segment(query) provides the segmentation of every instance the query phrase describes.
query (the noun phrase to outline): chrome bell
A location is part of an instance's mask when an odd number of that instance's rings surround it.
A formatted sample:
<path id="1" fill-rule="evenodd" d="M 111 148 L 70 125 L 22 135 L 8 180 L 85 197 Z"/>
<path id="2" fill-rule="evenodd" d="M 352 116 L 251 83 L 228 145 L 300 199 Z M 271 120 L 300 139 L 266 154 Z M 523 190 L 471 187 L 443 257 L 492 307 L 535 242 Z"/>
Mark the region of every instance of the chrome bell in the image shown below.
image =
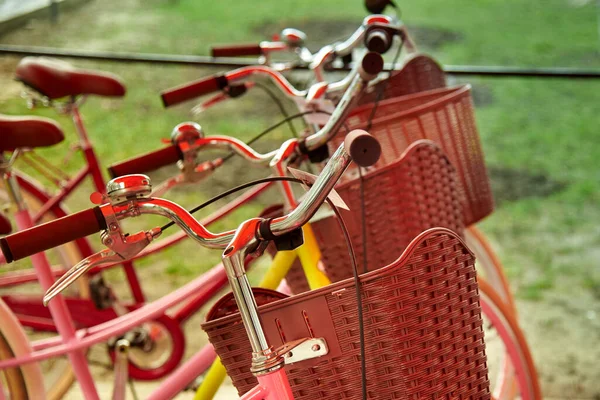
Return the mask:
<path id="1" fill-rule="evenodd" d="M 171 140 L 173 144 L 185 142 L 189 144 L 193 144 L 197 140 L 205 136 L 202 127 L 198 124 L 194 122 L 184 122 L 177 125 L 173 130 L 171 134 Z"/>
<path id="2" fill-rule="evenodd" d="M 106 192 L 111 204 L 116 205 L 132 200 L 139 199 L 145 199 L 149 198 L 152 192 L 152 187 L 150 179 L 148 176 L 141 174 L 133 174 L 129 175 L 126 175 L 113 179 L 107 183 Z"/>
<path id="3" fill-rule="evenodd" d="M 280 35 L 281 41 L 292 47 L 296 47 L 303 46 L 305 42 L 306 38 L 306 34 L 298 29 L 291 28 L 287 28 L 282 31 Z"/>

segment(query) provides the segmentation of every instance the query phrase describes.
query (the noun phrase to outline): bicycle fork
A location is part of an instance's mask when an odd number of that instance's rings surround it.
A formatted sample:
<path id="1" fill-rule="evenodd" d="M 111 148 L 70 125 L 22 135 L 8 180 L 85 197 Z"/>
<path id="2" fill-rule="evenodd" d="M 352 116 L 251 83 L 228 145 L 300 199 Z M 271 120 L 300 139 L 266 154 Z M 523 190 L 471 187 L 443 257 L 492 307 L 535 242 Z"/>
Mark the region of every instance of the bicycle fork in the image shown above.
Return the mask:
<path id="1" fill-rule="evenodd" d="M 256 302 L 245 272 L 244 258 L 249 255 L 257 255 L 264 250 L 265 242 L 257 240 L 255 236 L 262 219 L 256 218 L 244 222 L 237 230 L 232 240 L 223 253 L 223 263 L 245 328 L 252 348 L 252 362 L 251 371 L 258 381 L 258 385 L 243 396 L 243 400 L 263 399 L 268 400 L 294 400 L 290 385 L 283 367 L 286 363 L 290 363 L 321 356 L 328 353 L 325 341 L 321 338 L 303 338 L 285 343 L 280 347 L 276 349 L 269 345 L 261 323 Z M 290 354 L 303 354 L 299 357 L 295 356 L 292 358 Z"/>

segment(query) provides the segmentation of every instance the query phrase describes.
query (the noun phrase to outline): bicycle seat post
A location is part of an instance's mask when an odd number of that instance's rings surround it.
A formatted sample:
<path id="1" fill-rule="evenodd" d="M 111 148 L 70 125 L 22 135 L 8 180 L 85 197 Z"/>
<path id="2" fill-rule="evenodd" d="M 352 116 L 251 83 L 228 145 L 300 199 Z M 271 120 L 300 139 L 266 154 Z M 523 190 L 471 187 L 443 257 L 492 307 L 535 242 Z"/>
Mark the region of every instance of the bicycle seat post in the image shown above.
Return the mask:
<path id="1" fill-rule="evenodd" d="M 6 160 L 3 154 L 0 151 L 0 172 L 9 197 L 10 202 L 16 207 L 17 211 L 22 211 L 26 210 L 26 205 L 22 197 L 18 183 L 14 174 L 12 174 L 11 167 L 14 162 L 18 156 L 19 152 L 17 149 L 13 154 L 10 160 Z"/>

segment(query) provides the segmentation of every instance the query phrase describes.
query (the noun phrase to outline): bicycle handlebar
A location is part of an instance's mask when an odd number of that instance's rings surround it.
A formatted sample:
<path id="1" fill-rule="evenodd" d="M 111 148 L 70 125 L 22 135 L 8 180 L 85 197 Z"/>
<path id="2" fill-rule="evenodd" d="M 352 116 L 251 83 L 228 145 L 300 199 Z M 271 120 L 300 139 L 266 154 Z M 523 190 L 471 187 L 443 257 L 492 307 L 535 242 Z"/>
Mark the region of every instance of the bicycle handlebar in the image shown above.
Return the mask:
<path id="1" fill-rule="evenodd" d="M 166 90 L 161 93 L 161 97 L 164 107 L 170 107 L 206 94 L 212 93 L 223 89 L 227 87 L 229 83 L 227 78 L 224 74 L 219 74 L 202 79 L 189 83 L 184 84 L 171 89 Z"/>
<path id="2" fill-rule="evenodd" d="M 171 144 L 169 146 L 137 156 L 133 157 L 121 162 L 115 163 L 108 167 L 109 175 L 113 178 L 120 176 L 132 174 L 138 174 L 150 172 L 165 166 L 173 164 L 183 158 L 183 154 L 178 145 L 176 144 Z"/>
<path id="3" fill-rule="evenodd" d="M 32 255 L 49 249 L 98 232 L 107 228 L 105 219 L 100 207 L 94 207 L 89 209 L 73 214 L 0 238 L 0 246 L 5 257 L 7 263 L 13 262 Z"/>
<path id="4" fill-rule="evenodd" d="M 126 175 L 137 174 L 144 174 L 174 163 L 183 159 L 184 155 L 183 150 L 176 144 L 141 155 L 133 157 L 124 161 L 112 164 L 108 169 L 112 178 Z M 230 149 L 250 162 L 259 163 L 266 163 L 272 159 L 276 152 L 275 150 L 268 153 L 260 153 L 256 151 L 250 146 L 236 138 L 228 136 L 220 136 L 216 135 L 199 138 L 191 145 L 187 144 L 187 147 L 191 149 L 197 149 L 201 147 L 212 147 L 226 149 Z"/>

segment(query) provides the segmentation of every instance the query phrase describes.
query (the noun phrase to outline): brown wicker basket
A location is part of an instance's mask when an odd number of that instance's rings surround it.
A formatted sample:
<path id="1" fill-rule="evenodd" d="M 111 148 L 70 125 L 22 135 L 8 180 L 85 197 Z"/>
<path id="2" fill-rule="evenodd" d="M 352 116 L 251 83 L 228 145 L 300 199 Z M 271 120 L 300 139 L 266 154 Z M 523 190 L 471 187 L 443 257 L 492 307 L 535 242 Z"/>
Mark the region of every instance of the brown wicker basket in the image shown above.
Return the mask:
<path id="1" fill-rule="evenodd" d="M 363 184 L 366 230 L 366 241 L 363 240 L 360 179 L 352 179 L 335 188 L 351 210 L 341 212 L 348 229 L 356 255 L 359 270 L 363 272 L 365 246 L 369 271 L 391 264 L 415 236 L 427 229 L 435 227 L 445 227 L 462 235 L 464 227 L 461 211 L 461 194 L 456 172 L 443 152 L 436 144 L 428 140 L 419 140 L 410 145 L 396 161 L 379 169 L 367 173 L 363 178 Z M 332 216 L 311 222 L 322 256 L 324 271 L 333 283 L 353 276 L 348 251 L 340 228 L 336 218 Z M 300 263 L 296 261 L 286 276 L 286 280 L 293 293 L 299 293 L 310 290 Z"/>
<path id="2" fill-rule="evenodd" d="M 459 237 L 447 229 L 435 228 L 421 234 L 413 240 L 402 255 L 390 265 L 361 276 L 366 346 L 367 391 L 369 399 L 490 399 L 480 304 L 473 256 Z M 359 329 L 356 310 L 356 290 L 352 278 L 323 288 L 261 306 L 259 312 L 269 343 L 276 347 L 287 341 L 308 337 L 320 337 L 326 340 L 329 352 L 326 356 L 285 366 L 296 400 L 334 399 L 360 399 L 361 395 Z M 250 371 L 251 348 L 238 313 L 207 322 L 202 325 L 239 393 L 243 395 L 257 383 Z"/>
<path id="3" fill-rule="evenodd" d="M 388 99 L 438 88 L 442 88 L 446 86 L 446 79 L 445 74 L 441 66 L 433 59 L 427 55 L 415 53 L 410 55 L 405 61 L 401 69 L 392 73 L 392 75 L 387 79 L 369 87 L 366 92 L 359 101 L 359 105 L 374 103 L 378 96 L 382 99 Z M 380 90 L 384 93 L 379 94 Z"/>
<path id="4" fill-rule="evenodd" d="M 370 125 L 368 122 L 374 105 L 369 104 L 356 108 L 348 118 L 347 125 L 349 129 L 365 129 L 379 140 L 383 151 L 380 159 L 374 168 L 380 168 L 396 161 L 408 146 L 413 142 L 420 139 L 430 139 L 440 146 L 455 167 L 459 176 L 460 187 L 464 194 L 463 213 L 464 221 L 467 226 L 475 223 L 491 213 L 494 206 L 490 185 L 474 117 L 470 86 L 466 85 L 457 87 L 438 89 L 380 101 Z M 343 139 L 341 134 L 328 143 L 332 149 L 336 148 Z M 344 179 L 354 179 L 356 175 L 346 174 Z"/>

